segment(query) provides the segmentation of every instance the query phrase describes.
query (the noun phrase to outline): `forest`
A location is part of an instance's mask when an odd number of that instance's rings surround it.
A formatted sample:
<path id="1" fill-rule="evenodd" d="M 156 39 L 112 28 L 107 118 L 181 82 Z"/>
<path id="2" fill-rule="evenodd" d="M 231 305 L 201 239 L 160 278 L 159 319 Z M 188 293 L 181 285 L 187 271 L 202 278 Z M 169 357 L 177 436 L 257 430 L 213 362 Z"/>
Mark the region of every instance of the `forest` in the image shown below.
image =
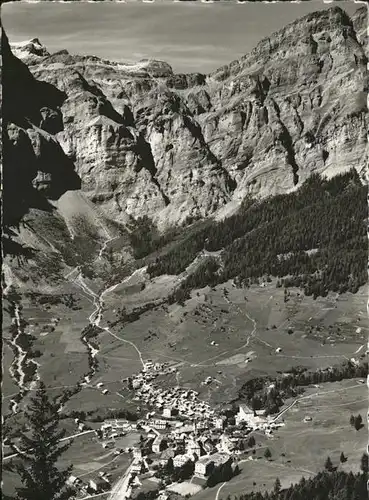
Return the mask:
<path id="1" fill-rule="evenodd" d="M 248 286 L 266 276 L 284 278 L 284 286 L 300 286 L 306 295 L 325 296 L 331 291 L 342 293 L 348 291 L 354 293 L 367 281 L 367 240 L 366 231 L 367 209 L 367 188 L 362 184 L 356 170 L 352 170 L 327 180 L 315 173 L 295 192 L 259 200 L 246 197 L 237 213 L 219 222 L 209 220 L 195 223 L 189 228 L 163 235 L 155 234 L 153 240 L 147 239 L 147 234 L 154 234 L 153 230 L 145 232 L 146 236 L 141 238 L 138 252 L 141 257 L 157 252 L 155 259 L 148 259 L 148 272 L 152 277 L 164 274 L 179 275 L 203 251 L 220 253 L 216 263 L 213 258 L 205 259 L 199 267 L 195 275 L 185 279 L 174 295 L 174 299 L 179 301 L 187 298 L 191 289 L 224 282 L 233 278 L 241 286 Z"/>
<path id="2" fill-rule="evenodd" d="M 239 392 L 239 398 L 247 401 L 251 408 L 255 410 L 264 409 L 266 415 L 278 413 L 285 399 L 298 396 L 304 392 L 303 387 L 315 384 L 340 381 L 345 379 L 362 378 L 366 378 L 368 371 L 368 364 L 366 361 L 357 365 L 348 360 L 339 365 L 314 371 L 307 371 L 303 368 L 299 367 L 293 368 L 287 373 L 282 374 L 275 378 L 269 377 L 262 377 L 251 379 L 242 386 Z M 274 386 L 270 390 L 270 384 Z"/>
<path id="3" fill-rule="evenodd" d="M 277 479 L 275 485 L 274 490 L 270 492 L 255 492 L 243 494 L 232 498 L 232 500 L 364 500 L 368 498 L 367 487 L 368 468 L 367 463 L 368 456 L 364 454 L 361 460 L 361 472 L 354 474 L 353 472 L 337 471 L 337 467 L 326 467 L 326 470 L 309 479 L 302 478 L 298 483 L 282 490 L 280 481 Z M 231 500 L 231 496 L 226 499 Z"/>

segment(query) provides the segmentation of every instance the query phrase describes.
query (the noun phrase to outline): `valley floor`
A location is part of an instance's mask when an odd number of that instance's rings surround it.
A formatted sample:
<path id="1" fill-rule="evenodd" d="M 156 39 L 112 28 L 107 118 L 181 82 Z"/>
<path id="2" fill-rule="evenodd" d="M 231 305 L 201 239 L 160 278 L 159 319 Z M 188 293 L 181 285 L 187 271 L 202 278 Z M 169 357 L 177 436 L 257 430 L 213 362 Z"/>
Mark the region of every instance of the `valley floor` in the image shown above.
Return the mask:
<path id="1" fill-rule="evenodd" d="M 36 334 L 33 348 L 41 351 L 36 374 L 56 393 L 64 388 L 73 388 L 78 381 L 83 387 L 72 396 L 62 412 L 83 411 L 105 420 L 112 410 L 144 411 L 145 405 L 126 389 L 123 380 L 139 372 L 149 359 L 154 363 L 167 363 L 171 370 L 155 378 L 155 385 L 163 390 L 176 386 L 197 391 L 199 400 L 218 410 L 237 398 L 239 389 L 247 380 L 266 375 L 274 376 L 298 365 L 313 370 L 337 364 L 349 359 L 359 360 L 365 356 L 368 329 L 365 320 L 366 288 L 356 294 L 332 295 L 315 300 L 305 296 L 297 289 L 290 289 L 286 300 L 283 288 L 277 288 L 275 282 L 246 289 L 235 288 L 231 282 L 215 287 L 194 291 L 184 306 L 159 304 L 164 292 L 176 279 L 170 276 L 150 282 L 144 272 L 138 272 L 114 287 L 109 287 L 102 293 L 97 283 L 81 280 L 76 272 L 68 275 L 62 293 L 75 297 L 73 305 L 47 300 L 43 304 L 29 296 L 23 296 L 21 302 L 26 334 Z M 322 468 L 328 454 L 336 465 L 342 450 L 348 458 L 343 468 L 356 470 L 363 448 L 365 428 L 358 432 L 348 425 L 351 413 L 361 413 L 366 421 L 367 395 L 366 386 L 357 380 L 321 384 L 320 388 L 308 388 L 298 402 L 282 415 L 286 425 L 277 431 L 272 439 L 255 432 L 258 451 L 255 461 L 245 457 L 240 464 L 241 473 L 225 484 L 196 493 L 198 500 L 218 499 L 241 492 L 272 487 L 277 475 L 284 486 L 313 474 Z M 88 480 L 97 476 L 100 470 L 110 471 L 113 480 L 117 480 L 128 466 L 129 458 L 126 454 L 115 456 L 113 450 L 103 450 L 100 441 L 91 433 L 76 438 L 65 459 L 72 462 L 79 477 Z M 18 414 L 11 402 L 21 387 L 8 373 L 14 362 L 14 352 L 6 346 L 4 351 L 3 408 L 9 426 L 22 421 L 22 407 L 32 393 L 32 384 L 28 384 L 19 402 Z M 155 305 L 139 315 L 135 321 L 125 323 L 119 310 L 124 306 L 128 312 L 156 301 Z M 81 333 L 89 323 L 99 327 L 86 344 Z M 70 435 L 79 431 L 73 420 L 66 418 L 64 422 Z M 12 317 L 4 315 L 4 333 L 10 328 Z M 273 452 L 269 462 L 263 456 L 266 446 Z M 5 473 L 4 486 L 14 481 Z M 305 415 L 312 416 L 312 421 L 304 422 Z M 286 401 L 286 407 L 294 401 Z"/>

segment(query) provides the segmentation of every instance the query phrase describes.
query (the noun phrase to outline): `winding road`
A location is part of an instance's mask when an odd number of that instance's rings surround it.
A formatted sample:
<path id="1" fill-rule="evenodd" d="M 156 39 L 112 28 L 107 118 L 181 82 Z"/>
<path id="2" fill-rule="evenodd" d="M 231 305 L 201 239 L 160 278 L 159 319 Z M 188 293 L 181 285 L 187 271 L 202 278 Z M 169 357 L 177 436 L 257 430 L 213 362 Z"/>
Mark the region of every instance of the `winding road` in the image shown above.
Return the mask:
<path id="1" fill-rule="evenodd" d="M 109 497 L 109 500 L 125 500 L 127 495 L 127 493 L 129 486 L 129 482 L 131 475 L 131 470 L 133 463 L 133 461 L 129 466 L 124 475 L 115 485 L 113 488 Z"/>
<path id="2" fill-rule="evenodd" d="M 306 399 L 310 399 L 316 397 L 323 396 L 327 394 L 332 393 L 349 390 L 352 389 L 357 389 L 358 387 L 362 388 L 364 386 L 357 384 L 351 386 L 339 389 L 334 389 L 326 391 L 319 391 L 315 393 L 307 395 L 302 396 L 297 398 L 277 415 L 272 421 L 274 422 L 278 419 L 285 413 L 298 403 L 298 402 Z"/>
<path id="3" fill-rule="evenodd" d="M 88 431 L 83 431 L 60 439 L 58 442 L 62 442 L 65 441 L 79 437 L 83 435 L 90 434 L 96 432 L 93 430 L 86 430 Z M 5 461 L 15 457 L 20 453 L 23 451 L 21 450 L 20 449 L 19 453 L 15 453 L 10 455 L 8 455 L 2 458 L 4 462 Z"/>
<path id="4" fill-rule="evenodd" d="M 218 500 L 221 489 L 228 483 L 224 482 L 218 489 L 216 493 L 215 500 Z"/>

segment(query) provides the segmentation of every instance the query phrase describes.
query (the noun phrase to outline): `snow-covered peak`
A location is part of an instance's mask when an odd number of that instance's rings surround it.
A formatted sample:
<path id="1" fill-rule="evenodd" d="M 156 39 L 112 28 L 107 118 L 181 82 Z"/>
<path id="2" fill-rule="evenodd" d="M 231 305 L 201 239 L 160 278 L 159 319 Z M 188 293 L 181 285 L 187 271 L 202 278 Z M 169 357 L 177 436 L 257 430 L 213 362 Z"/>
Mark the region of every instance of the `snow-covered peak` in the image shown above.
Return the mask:
<path id="1" fill-rule="evenodd" d="M 35 38 L 30 40 L 19 42 L 9 44 L 14 55 L 20 59 L 26 59 L 30 57 L 44 57 L 50 55 L 46 47 L 42 44 L 38 38 Z"/>

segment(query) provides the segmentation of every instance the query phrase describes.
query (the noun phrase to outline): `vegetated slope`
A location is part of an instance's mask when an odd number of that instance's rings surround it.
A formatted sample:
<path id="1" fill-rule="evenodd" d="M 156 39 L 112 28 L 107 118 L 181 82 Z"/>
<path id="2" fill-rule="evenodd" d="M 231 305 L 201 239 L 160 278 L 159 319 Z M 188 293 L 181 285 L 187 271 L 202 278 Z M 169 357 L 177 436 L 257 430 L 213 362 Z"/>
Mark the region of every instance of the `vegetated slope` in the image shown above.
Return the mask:
<path id="1" fill-rule="evenodd" d="M 292 191 L 314 172 L 326 172 L 330 177 L 353 167 L 364 174 L 367 155 L 366 142 L 367 116 L 367 59 L 364 52 L 365 41 L 366 11 L 363 6 L 351 19 L 341 8 L 335 7 L 307 15 L 261 41 L 249 54 L 209 74 L 176 74 L 166 62 L 144 60 L 132 65 L 104 60 L 91 56 L 74 56 L 65 51 L 50 55 L 37 39 L 30 44 L 16 47 L 16 54 L 25 61 L 36 78 L 53 84 L 68 95 L 61 106 L 64 128 L 57 133 L 57 138 L 68 157 L 72 159 L 82 180 L 82 190 L 108 217 L 125 224 L 146 216 L 162 229 L 210 216 L 222 209 L 227 213 L 240 203 L 246 195 L 267 196 Z"/>
<path id="2" fill-rule="evenodd" d="M 151 277 L 163 274 L 180 274 L 202 251 L 209 252 L 222 250 L 219 258 L 210 257 L 183 283 L 175 295 L 177 301 L 187 297 L 189 289 L 223 282 L 234 277 L 239 284 L 246 286 L 258 278 L 268 275 L 285 277 L 284 285 L 303 286 L 307 295 L 326 295 L 329 290 L 343 292 L 348 290 L 354 292 L 367 281 L 366 268 L 367 245 L 365 221 L 367 216 L 367 188 L 362 185 L 355 170 L 328 180 L 315 175 L 306 181 L 298 191 L 257 201 L 247 198 L 238 213 L 220 222 L 214 221 L 178 239 L 177 243 L 147 267 Z"/>
<path id="3" fill-rule="evenodd" d="M 243 384 L 239 391 L 239 399 L 246 400 L 248 405 L 255 410 L 264 409 L 265 415 L 278 413 L 283 404 L 286 399 L 298 396 L 304 392 L 304 388 L 313 384 L 319 384 L 327 382 L 334 382 L 346 379 L 362 378 L 366 376 L 368 371 L 368 362 L 364 360 L 358 363 L 347 360 L 340 364 L 335 365 L 325 369 L 321 369 L 314 371 L 308 371 L 304 368 L 296 367 L 276 377 L 261 377 L 252 379 Z M 360 356 L 365 359 L 365 355 Z"/>
<path id="4" fill-rule="evenodd" d="M 276 487 L 275 491 L 262 493 L 258 492 L 253 492 L 235 496 L 233 500 L 303 500 L 307 499 L 311 500 L 334 499 L 363 499 L 367 498 L 367 480 L 368 476 L 367 469 L 367 455 L 363 462 L 364 471 L 354 474 L 351 472 L 348 473 L 342 470 L 336 471 L 332 463 L 332 470 L 321 472 L 309 479 L 302 478 L 298 483 L 282 490 L 279 482 Z M 324 463 L 324 456 L 322 460 Z"/>

